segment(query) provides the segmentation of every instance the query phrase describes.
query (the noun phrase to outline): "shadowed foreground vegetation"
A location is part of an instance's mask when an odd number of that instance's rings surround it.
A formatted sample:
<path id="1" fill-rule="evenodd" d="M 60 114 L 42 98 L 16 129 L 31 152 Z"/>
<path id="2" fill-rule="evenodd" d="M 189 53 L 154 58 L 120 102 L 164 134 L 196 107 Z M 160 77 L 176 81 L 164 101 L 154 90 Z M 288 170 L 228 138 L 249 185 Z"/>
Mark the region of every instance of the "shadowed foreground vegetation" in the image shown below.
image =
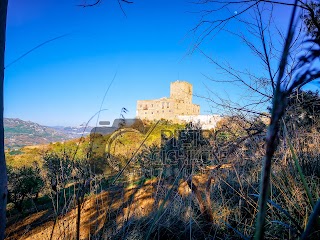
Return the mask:
<path id="1" fill-rule="evenodd" d="M 259 186 L 262 159 L 264 155 L 265 135 L 268 123 L 258 118 L 250 119 L 238 115 L 224 118 L 214 131 L 203 131 L 199 127 L 189 124 L 184 126 L 167 123 L 159 123 L 125 169 L 121 175 L 112 167 L 103 152 L 110 136 L 99 137 L 99 144 L 91 144 L 89 137 L 76 141 L 70 141 L 63 144 L 53 144 L 37 149 L 30 155 L 30 148 L 20 150 L 30 156 L 37 156 L 38 162 L 34 165 L 21 166 L 16 162 L 23 157 L 11 154 L 9 164 L 9 188 L 8 221 L 6 233 L 7 239 L 210 239 L 246 239 L 253 235 L 258 206 Z M 312 210 L 311 201 L 316 202 L 320 193 L 320 170 L 319 155 L 320 135 L 319 96 L 315 93 L 298 91 L 290 97 L 287 112 L 280 130 L 279 147 L 275 155 L 271 178 L 271 194 L 268 204 L 265 239 L 294 239 L 299 237 L 305 229 Z M 113 161 L 118 160 L 118 168 L 122 170 L 139 145 L 148 134 L 130 133 L 119 135 L 117 148 L 112 157 Z M 320 235 L 318 225 L 313 225 L 309 239 L 319 239 Z M 309 105 L 299 104 L 299 98 L 311 98 L 314 106 L 311 111 Z M 172 136 L 160 130 L 174 130 L 185 129 Z M 304 184 L 298 171 L 300 167 L 310 193 L 306 192 Z M 146 127 L 147 133 L 157 123 L 148 123 Z M 291 143 L 294 151 L 290 151 Z"/>

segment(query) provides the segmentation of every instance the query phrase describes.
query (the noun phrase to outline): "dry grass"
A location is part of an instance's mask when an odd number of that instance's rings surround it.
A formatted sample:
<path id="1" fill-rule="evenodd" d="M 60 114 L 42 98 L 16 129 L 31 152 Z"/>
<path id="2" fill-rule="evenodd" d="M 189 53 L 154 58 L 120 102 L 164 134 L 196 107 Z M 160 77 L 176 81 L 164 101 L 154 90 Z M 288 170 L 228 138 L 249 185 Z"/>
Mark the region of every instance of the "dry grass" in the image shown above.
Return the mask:
<path id="1" fill-rule="evenodd" d="M 262 139 L 258 138 L 246 143 L 256 147 L 255 152 L 248 155 L 247 149 L 240 146 L 235 151 L 220 160 L 227 163 L 203 168 L 200 172 L 179 178 L 176 170 L 173 176 L 164 176 L 147 179 L 125 173 L 113 186 L 93 179 L 90 189 L 81 206 L 80 233 L 80 239 L 219 239 L 240 239 L 254 235 L 255 221 L 258 210 L 258 198 L 259 180 L 263 155 L 263 148 Z M 284 141 L 281 141 L 274 160 L 274 166 L 271 176 L 271 191 L 270 200 L 274 202 L 268 204 L 266 222 L 265 239 L 290 239 L 298 237 L 297 228 L 304 229 L 312 210 L 302 184 L 297 173 L 292 157 L 286 146 Z M 30 210 L 27 217 L 19 215 L 9 222 L 7 229 L 7 239 L 52 239 L 76 239 L 77 216 L 76 195 L 71 192 L 69 200 L 65 201 L 70 208 L 65 211 L 60 211 L 57 218 L 49 202 L 44 206 L 37 205 L 37 209 Z M 297 139 L 292 139 L 293 144 L 299 156 L 304 156 L 300 161 L 305 174 L 307 183 L 315 199 L 320 195 L 320 178 L 316 173 L 320 171 L 319 165 L 315 164 L 320 153 L 318 148 L 310 147 L 319 143 L 319 138 L 315 137 L 302 145 Z M 310 239 L 317 239 L 319 234 L 315 232 Z M 64 186 L 72 190 L 73 184 Z"/>
<path id="2" fill-rule="evenodd" d="M 81 222 L 80 235 L 81 239 L 89 239 L 93 236 L 102 235 L 107 233 L 113 235 L 117 234 L 117 231 L 121 231 L 132 219 L 141 219 L 148 218 L 161 205 L 164 200 L 163 196 L 168 192 L 165 190 L 173 186 L 155 178 L 144 182 L 143 185 L 132 185 L 125 188 L 117 187 L 112 188 L 99 194 L 88 197 L 83 203 L 81 209 Z M 37 212 L 23 219 L 7 228 L 7 239 L 16 239 L 20 238 L 27 239 L 50 239 L 53 229 L 53 239 L 73 239 L 76 235 L 76 220 L 77 210 L 74 208 L 66 214 L 58 217 L 55 224 L 53 213 L 49 214 L 49 210 Z M 172 200 L 178 202 L 180 206 L 187 207 L 183 199 L 190 197 L 191 191 L 186 181 L 181 180 L 178 187 L 178 195 L 174 196 Z M 193 177 L 195 186 L 203 193 L 205 192 L 208 174 L 201 174 Z M 181 214 L 179 212 L 185 211 L 184 217 L 187 222 L 190 215 L 186 209 L 173 207 L 173 202 L 167 202 L 165 207 L 170 209 L 171 214 Z M 224 209 L 222 214 L 227 215 L 230 210 Z M 161 183 L 161 189 L 158 188 Z"/>

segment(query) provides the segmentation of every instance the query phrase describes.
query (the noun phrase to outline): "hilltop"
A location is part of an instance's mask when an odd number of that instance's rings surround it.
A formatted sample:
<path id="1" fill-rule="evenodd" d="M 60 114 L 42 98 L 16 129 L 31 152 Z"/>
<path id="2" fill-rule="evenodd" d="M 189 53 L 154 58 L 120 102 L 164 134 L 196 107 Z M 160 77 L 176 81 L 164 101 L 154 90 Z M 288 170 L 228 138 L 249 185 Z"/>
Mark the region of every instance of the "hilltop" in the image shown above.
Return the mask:
<path id="1" fill-rule="evenodd" d="M 68 140 L 80 137 L 84 129 L 84 126 L 76 127 L 54 127 L 44 126 L 34 122 L 30 121 L 25 121 L 18 118 L 4 118 L 5 144 L 6 149 L 10 148 L 17 149 L 25 146 L 47 144 L 53 142 L 59 142 Z M 88 128 L 85 134 L 88 134 L 91 129 L 92 128 Z"/>

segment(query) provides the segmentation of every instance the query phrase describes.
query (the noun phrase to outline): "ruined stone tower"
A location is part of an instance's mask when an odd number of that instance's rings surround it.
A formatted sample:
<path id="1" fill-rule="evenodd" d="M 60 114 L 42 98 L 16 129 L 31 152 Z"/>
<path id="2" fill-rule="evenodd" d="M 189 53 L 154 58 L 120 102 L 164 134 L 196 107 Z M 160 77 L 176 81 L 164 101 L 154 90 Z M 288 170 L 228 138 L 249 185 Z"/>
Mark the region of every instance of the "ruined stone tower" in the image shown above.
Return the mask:
<path id="1" fill-rule="evenodd" d="M 183 81 L 175 81 L 177 82 L 172 82 L 170 85 L 170 98 L 174 99 L 183 103 L 191 104 L 192 102 L 192 86 L 190 83 Z"/>

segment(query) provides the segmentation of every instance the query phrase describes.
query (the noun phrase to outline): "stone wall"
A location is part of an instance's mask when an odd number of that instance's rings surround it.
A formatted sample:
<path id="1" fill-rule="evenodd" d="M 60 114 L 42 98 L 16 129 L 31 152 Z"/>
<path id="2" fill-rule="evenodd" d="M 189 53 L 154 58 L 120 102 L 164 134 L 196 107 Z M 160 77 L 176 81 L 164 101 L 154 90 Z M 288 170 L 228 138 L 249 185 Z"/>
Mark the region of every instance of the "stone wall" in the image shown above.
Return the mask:
<path id="1" fill-rule="evenodd" d="M 170 98 L 172 99 L 176 99 L 179 103 L 179 101 L 187 104 L 191 104 L 192 102 L 192 84 L 189 83 L 184 81 L 175 81 L 177 82 L 172 82 L 170 85 Z"/>

